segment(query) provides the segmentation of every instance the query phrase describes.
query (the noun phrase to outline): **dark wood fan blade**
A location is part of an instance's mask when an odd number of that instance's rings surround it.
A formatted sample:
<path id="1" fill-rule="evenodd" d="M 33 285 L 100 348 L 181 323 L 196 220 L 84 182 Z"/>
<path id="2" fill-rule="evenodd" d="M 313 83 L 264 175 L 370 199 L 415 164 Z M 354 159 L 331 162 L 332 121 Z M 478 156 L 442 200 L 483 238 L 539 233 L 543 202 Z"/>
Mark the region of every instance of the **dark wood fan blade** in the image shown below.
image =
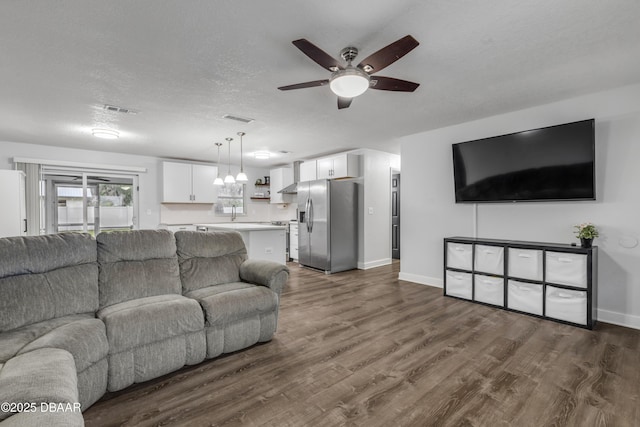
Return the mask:
<path id="1" fill-rule="evenodd" d="M 408 35 L 379 50 L 366 58 L 359 63 L 358 67 L 364 70 L 370 74 L 377 72 L 383 69 L 398 60 L 419 45 L 419 42 L 409 35 Z"/>
<path id="2" fill-rule="evenodd" d="M 343 69 L 343 68 L 339 61 L 328 54 L 304 38 L 291 42 L 299 49 L 315 62 L 324 68 L 330 71 L 334 71 L 336 69 Z"/>
<path id="3" fill-rule="evenodd" d="M 337 100 L 338 108 L 338 109 L 342 109 L 347 108 L 349 107 L 351 103 L 353 98 L 350 98 L 338 97 L 338 102 Z"/>
<path id="4" fill-rule="evenodd" d="M 372 76 L 370 80 L 370 88 L 372 89 L 392 91 L 411 92 L 415 91 L 419 85 L 418 83 L 388 77 L 376 76 Z"/>
<path id="5" fill-rule="evenodd" d="M 279 90 L 283 90 L 283 91 L 296 89 L 307 88 L 312 87 L 323 86 L 329 83 L 329 82 L 328 78 L 324 80 L 319 80 L 296 84 L 280 87 L 278 87 Z"/>

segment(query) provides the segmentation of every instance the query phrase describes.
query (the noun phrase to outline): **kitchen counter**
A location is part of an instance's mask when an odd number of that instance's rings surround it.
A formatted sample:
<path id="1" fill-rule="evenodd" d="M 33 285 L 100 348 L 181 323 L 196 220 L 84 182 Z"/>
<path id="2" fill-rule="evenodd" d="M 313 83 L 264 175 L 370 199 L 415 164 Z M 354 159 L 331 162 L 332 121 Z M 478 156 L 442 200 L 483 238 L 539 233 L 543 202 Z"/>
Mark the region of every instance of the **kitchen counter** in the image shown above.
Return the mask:
<path id="1" fill-rule="evenodd" d="M 207 231 L 224 230 L 233 230 L 240 233 L 246 246 L 249 259 L 264 260 L 277 262 L 282 264 L 286 264 L 286 225 L 276 225 L 260 223 L 205 223 L 203 224 L 194 224 L 199 229 L 206 229 Z"/>
<path id="2" fill-rule="evenodd" d="M 235 231 L 264 231 L 283 230 L 287 229 L 285 225 L 280 226 L 276 225 L 259 223 L 235 223 L 217 223 L 199 224 L 195 224 L 196 227 L 200 227 L 210 229 L 237 230 Z"/>

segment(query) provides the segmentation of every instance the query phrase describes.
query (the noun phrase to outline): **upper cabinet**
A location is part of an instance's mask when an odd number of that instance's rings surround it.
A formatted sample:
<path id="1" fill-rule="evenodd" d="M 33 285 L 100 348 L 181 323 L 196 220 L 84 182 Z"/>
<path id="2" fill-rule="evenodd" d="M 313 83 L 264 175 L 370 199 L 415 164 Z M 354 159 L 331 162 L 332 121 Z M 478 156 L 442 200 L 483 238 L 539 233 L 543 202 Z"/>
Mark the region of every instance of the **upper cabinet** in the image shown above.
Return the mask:
<path id="1" fill-rule="evenodd" d="M 163 179 L 162 184 L 163 195 L 162 200 L 163 203 L 206 203 L 210 204 L 217 202 L 217 187 L 213 186 L 213 182 L 217 175 L 217 167 L 206 165 L 171 162 L 162 162 L 162 175 Z"/>
<path id="2" fill-rule="evenodd" d="M 294 182 L 293 175 L 293 169 L 289 168 L 270 169 L 270 184 L 271 196 L 270 203 L 274 204 L 281 203 L 291 203 L 293 200 L 293 195 L 280 193 L 278 192 Z"/>
<path id="3" fill-rule="evenodd" d="M 342 154 L 316 160 L 317 161 L 317 179 L 353 178 L 359 176 L 359 159 L 358 155 L 352 154 Z M 302 176 L 300 181 L 303 181 Z"/>
<path id="4" fill-rule="evenodd" d="M 318 179 L 317 177 L 317 173 L 316 169 L 317 165 L 317 160 L 307 160 L 300 164 L 300 182 L 311 181 Z"/>

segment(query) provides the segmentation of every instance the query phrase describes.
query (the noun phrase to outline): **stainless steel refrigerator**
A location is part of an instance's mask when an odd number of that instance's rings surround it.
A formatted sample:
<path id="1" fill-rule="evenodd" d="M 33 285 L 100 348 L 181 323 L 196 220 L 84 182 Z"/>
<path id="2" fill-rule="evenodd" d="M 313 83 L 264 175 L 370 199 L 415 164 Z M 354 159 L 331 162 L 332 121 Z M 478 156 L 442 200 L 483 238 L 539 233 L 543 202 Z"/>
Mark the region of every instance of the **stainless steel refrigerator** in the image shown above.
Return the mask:
<path id="1" fill-rule="evenodd" d="M 302 265 L 323 271 L 328 274 L 357 268 L 358 236 L 358 206 L 357 183 L 350 181 L 328 180 L 317 180 L 298 183 L 297 189 L 298 205 L 299 235 L 298 261 Z"/>

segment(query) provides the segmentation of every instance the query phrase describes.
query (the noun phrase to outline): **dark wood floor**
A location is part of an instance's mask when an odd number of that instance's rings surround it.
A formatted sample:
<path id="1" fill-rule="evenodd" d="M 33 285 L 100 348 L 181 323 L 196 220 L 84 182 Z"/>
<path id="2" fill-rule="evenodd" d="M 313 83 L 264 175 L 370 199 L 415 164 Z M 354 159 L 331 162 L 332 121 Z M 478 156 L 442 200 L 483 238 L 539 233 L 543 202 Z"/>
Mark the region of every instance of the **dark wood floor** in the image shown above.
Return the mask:
<path id="1" fill-rule="evenodd" d="M 640 426 L 640 331 L 600 323 L 593 332 L 441 296 L 443 290 L 397 280 L 399 263 L 389 266 L 326 276 L 291 264 L 292 276 L 282 296 L 279 329 L 271 342 L 203 363 L 105 397 L 84 413 L 87 426 L 146 425 L 231 426 L 543 426 Z"/>

